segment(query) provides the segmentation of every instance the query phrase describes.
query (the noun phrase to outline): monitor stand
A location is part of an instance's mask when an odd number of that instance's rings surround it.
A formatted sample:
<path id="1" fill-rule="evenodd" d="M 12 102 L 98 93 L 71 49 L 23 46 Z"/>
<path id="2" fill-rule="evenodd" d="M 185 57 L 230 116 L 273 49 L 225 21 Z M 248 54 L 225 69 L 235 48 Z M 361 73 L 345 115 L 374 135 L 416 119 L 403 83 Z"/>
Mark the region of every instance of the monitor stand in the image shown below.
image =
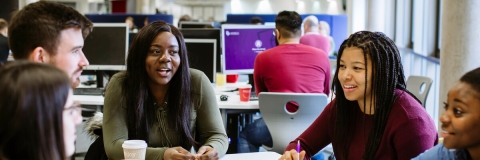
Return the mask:
<path id="1" fill-rule="evenodd" d="M 112 76 L 120 71 L 107 71 L 97 70 L 96 72 L 97 88 L 102 88 L 106 87 L 105 84 L 108 83 L 108 82 Z M 106 80 L 107 80 L 107 82 L 103 81 Z"/>
<path id="2" fill-rule="evenodd" d="M 102 71 L 96 71 L 97 89 L 98 88 L 103 88 L 104 86 L 104 77 L 103 79 L 104 75 L 103 77 L 104 72 Z"/>
<path id="3" fill-rule="evenodd" d="M 250 84 L 252 86 L 251 91 L 253 93 L 255 93 L 255 88 L 253 74 L 248 74 L 248 84 Z"/>

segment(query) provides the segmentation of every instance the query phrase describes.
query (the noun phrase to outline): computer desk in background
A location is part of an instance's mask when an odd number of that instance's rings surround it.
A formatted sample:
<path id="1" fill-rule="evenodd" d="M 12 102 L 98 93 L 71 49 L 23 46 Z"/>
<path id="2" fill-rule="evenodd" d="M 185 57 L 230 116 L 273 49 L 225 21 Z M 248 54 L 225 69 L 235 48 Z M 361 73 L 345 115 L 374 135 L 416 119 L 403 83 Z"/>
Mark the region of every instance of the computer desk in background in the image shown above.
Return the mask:
<path id="1" fill-rule="evenodd" d="M 225 127 L 227 127 L 227 114 L 234 113 L 242 113 L 249 112 L 247 113 L 255 112 L 259 111 L 258 102 L 259 101 L 239 102 L 239 96 L 232 93 L 228 94 L 228 93 L 217 92 L 216 95 L 218 106 L 220 110 L 223 122 Z M 219 159 L 221 160 L 242 160 L 246 159 L 253 160 L 277 160 L 281 155 L 275 152 L 258 152 L 254 153 L 247 153 L 231 154 L 227 154 Z M 99 107 L 103 106 L 104 98 L 103 96 L 83 95 L 74 95 L 74 100 L 79 102 L 83 105 L 97 105 L 97 111 Z M 225 94 L 229 95 L 228 101 L 219 101 L 219 96 Z M 237 139 L 238 133 L 235 134 L 234 132 L 232 139 Z M 235 125 L 231 127 L 236 127 Z M 238 130 L 233 131 L 238 132 Z M 236 145 L 236 143 L 233 144 Z"/>
<path id="2" fill-rule="evenodd" d="M 259 112 L 259 105 L 258 101 L 241 102 L 238 93 L 234 92 L 227 92 L 235 89 L 239 87 L 238 86 L 246 84 L 241 82 L 234 84 L 228 84 L 223 87 L 217 87 L 213 85 L 214 90 L 216 95 L 216 99 L 221 115 L 224 126 L 231 141 L 229 147 L 229 151 L 226 153 L 236 153 L 236 146 L 239 132 L 240 132 L 242 125 L 248 124 L 250 122 L 240 121 L 246 118 L 240 118 L 239 114 L 248 114 L 252 113 Z M 104 97 L 95 95 L 73 95 L 74 100 L 79 102 L 83 105 L 92 105 L 97 106 L 97 111 L 101 111 L 101 109 L 104 103 Z M 221 158 L 221 160 L 234 160 L 239 159 L 234 155 L 229 156 L 225 156 L 225 158 Z M 228 95 L 228 101 L 220 101 L 220 95 Z M 246 154 L 241 156 L 247 156 Z M 277 160 L 278 158 L 272 158 Z"/>
<path id="3" fill-rule="evenodd" d="M 239 100 L 239 96 L 237 95 L 232 95 L 236 93 L 229 93 L 231 94 L 224 92 L 226 93 L 216 93 L 216 97 L 217 103 L 221 113 L 222 119 L 225 127 L 227 123 L 226 115 L 230 113 L 242 113 L 247 112 L 249 113 L 258 111 L 259 109 L 258 101 L 240 102 Z M 73 95 L 74 100 L 79 102 L 80 104 L 85 105 L 93 105 L 97 106 L 97 111 L 100 111 L 99 107 L 103 106 L 104 102 L 104 98 L 103 96 L 95 95 Z M 224 95 L 224 94 L 229 96 L 228 101 L 220 101 L 220 95 Z"/>
<path id="4" fill-rule="evenodd" d="M 213 85 L 212 85 L 214 89 L 216 96 L 216 98 L 219 109 L 258 109 L 258 101 L 240 102 L 238 93 L 236 92 L 227 92 L 225 91 L 237 89 L 239 85 L 243 85 L 246 83 L 239 82 L 241 83 L 232 84 L 228 84 L 224 87 L 217 87 Z M 104 97 L 103 96 L 95 95 L 73 95 L 74 100 L 78 101 L 79 102 L 83 105 L 103 105 L 104 101 Z M 220 95 L 227 95 L 229 96 L 228 101 L 220 101 Z"/>
<path id="5" fill-rule="evenodd" d="M 224 92 L 237 89 L 241 85 L 245 85 L 246 82 L 240 83 L 231 84 L 227 84 L 223 87 L 217 87 L 214 85 L 212 85 L 216 95 L 216 99 L 221 115 L 224 126 L 228 136 L 229 136 L 231 141 L 229 145 L 230 150 L 226 153 L 236 153 L 238 135 L 241 130 L 249 121 L 246 122 L 245 118 L 239 118 L 243 115 L 251 113 L 259 112 L 259 108 L 258 101 L 240 102 L 240 98 L 237 92 Z M 102 111 L 102 107 L 104 104 L 104 97 L 100 95 L 73 95 L 73 99 L 83 105 L 91 105 L 96 106 L 96 111 Z M 220 101 L 220 95 L 228 95 L 228 101 Z M 229 120 L 230 118 L 230 124 L 228 124 Z M 224 160 L 230 160 L 228 158 Z"/>

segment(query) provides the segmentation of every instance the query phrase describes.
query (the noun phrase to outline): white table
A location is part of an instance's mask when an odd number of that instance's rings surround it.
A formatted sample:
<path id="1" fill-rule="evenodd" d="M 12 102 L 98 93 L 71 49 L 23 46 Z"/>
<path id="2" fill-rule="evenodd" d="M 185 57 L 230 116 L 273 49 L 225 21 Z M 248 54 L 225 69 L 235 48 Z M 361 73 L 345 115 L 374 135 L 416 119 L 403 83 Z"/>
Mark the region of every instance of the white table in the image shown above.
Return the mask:
<path id="1" fill-rule="evenodd" d="M 213 84 L 211 85 L 214 89 L 216 96 L 216 98 L 219 109 L 258 109 L 258 101 L 240 102 L 240 100 L 239 96 L 237 92 L 224 92 L 226 91 L 230 91 L 235 89 L 239 87 L 238 86 L 247 84 L 245 83 L 247 82 L 241 82 L 237 83 L 228 83 L 224 86 L 220 87 L 218 87 Z M 93 95 L 74 95 L 73 98 L 77 101 L 84 105 L 103 105 L 104 103 L 104 98 L 103 96 Z M 220 96 L 222 95 L 227 95 L 229 96 L 228 101 L 220 101 Z"/>
<path id="2" fill-rule="evenodd" d="M 258 109 L 258 101 L 240 102 L 239 97 L 239 95 L 225 94 L 229 96 L 228 101 L 220 101 L 220 100 L 219 96 L 223 94 L 216 94 L 216 98 L 219 109 Z M 74 100 L 79 102 L 83 105 L 103 105 L 104 103 L 104 98 L 103 96 L 93 95 L 73 95 Z"/>
<path id="3" fill-rule="evenodd" d="M 225 128 L 227 125 L 227 113 L 234 111 L 240 112 L 243 110 L 251 112 L 259 109 L 258 101 L 240 102 L 240 98 L 237 92 L 224 92 L 227 91 L 236 89 L 240 85 L 244 85 L 246 84 L 241 82 L 239 83 L 227 83 L 225 86 L 219 87 L 212 85 L 215 91 L 216 96 L 216 100 L 221 113 L 222 118 Z M 83 105 L 96 105 L 98 111 L 104 103 L 104 97 L 97 95 L 73 95 L 74 100 L 79 102 Z M 220 101 L 220 95 L 228 95 L 228 101 Z"/>
<path id="4" fill-rule="evenodd" d="M 257 152 L 253 153 L 246 153 L 232 154 L 228 154 L 220 158 L 220 160 L 278 160 L 281 156 L 281 155 L 275 152 Z"/>
<path id="5" fill-rule="evenodd" d="M 104 98 L 103 96 L 95 95 L 73 95 L 73 99 L 83 105 L 104 105 Z"/>

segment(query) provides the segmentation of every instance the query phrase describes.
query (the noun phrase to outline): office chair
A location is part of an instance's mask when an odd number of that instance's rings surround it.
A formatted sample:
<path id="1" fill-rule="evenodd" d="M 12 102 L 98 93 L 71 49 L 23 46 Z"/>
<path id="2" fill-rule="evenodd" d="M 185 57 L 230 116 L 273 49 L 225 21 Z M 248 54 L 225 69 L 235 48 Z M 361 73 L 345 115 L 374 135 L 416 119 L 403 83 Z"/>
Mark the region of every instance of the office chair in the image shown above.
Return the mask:
<path id="1" fill-rule="evenodd" d="M 267 148 L 269 150 L 282 154 L 287 145 L 307 129 L 311 124 L 320 114 L 326 106 L 328 100 L 327 95 L 318 93 L 289 93 L 267 92 L 261 92 L 259 95 L 259 108 L 263 118 L 272 137 L 273 145 L 271 149 Z M 291 101 L 294 101 L 298 104 L 299 108 L 295 113 L 290 113 L 285 109 L 286 104 Z"/>
<path id="2" fill-rule="evenodd" d="M 418 98 L 421 102 L 423 107 L 425 108 L 425 103 L 433 81 L 431 78 L 422 76 L 409 76 L 406 83 L 407 87 L 408 92 L 409 91 Z M 423 87 L 423 91 L 422 90 Z"/>
<path id="3" fill-rule="evenodd" d="M 337 68 L 336 64 L 337 66 L 337 60 L 335 59 L 330 59 L 329 62 L 330 60 L 331 73 L 329 85 L 329 90 L 332 85 L 334 76 L 335 76 L 336 66 Z"/>

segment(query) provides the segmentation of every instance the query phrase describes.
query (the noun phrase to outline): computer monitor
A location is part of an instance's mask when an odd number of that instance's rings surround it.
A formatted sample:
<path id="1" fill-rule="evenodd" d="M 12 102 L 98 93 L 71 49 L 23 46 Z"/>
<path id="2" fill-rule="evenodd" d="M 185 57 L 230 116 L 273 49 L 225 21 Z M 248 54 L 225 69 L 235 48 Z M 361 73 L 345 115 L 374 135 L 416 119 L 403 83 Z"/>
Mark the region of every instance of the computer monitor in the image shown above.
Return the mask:
<path id="1" fill-rule="evenodd" d="M 213 83 L 215 78 L 216 70 L 215 72 L 216 66 L 216 58 L 217 48 L 218 44 L 216 39 L 185 39 L 185 42 L 187 50 L 190 68 L 198 69 L 199 70 L 205 73 L 205 74 L 209 79 L 211 83 Z"/>
<path id="2" fill-rule="evenodd" d="M 213 22 L 198 22 L 186 21 L 182 21 L 179 23 L 179 27 L 180 29 L 189 28 L 205 28 L 214 27 L 215 25 L 215 23 Z"/>
<path id="3" fill-rule="evenodd" d="M 254 62 L 257 55 L 261 52 L 276 46 L 274 32 L 276 26 L 254 25 L 230 25 L 226 24 L 222 26 L 222 52 L 223 50 L 222 59 L 222 72 L 226 74 L 252 74 L 253 72 Z"/>
<path id="4" fill-rule="evenodd" d="M 129 46 L 130 46 L 133 40 L 137 34 L 138 33 L 130 32 L 129 31 L 128 45 Z"/>
<path id="5" fill-rule="evenodd" d="M 275 26 L 276 23 L 274 22 L 265 22 L 264 25 L 269 26 Z"/>
<path id="6" fill-rule="evenodd" d="M 125 70 L 126 59 L 129 45 L 128 46 L 129 34 L 128 27 L 126 23 L 94 23 L 93 31 L 85 38 L 84 44 L 83 51 L 90 64 L 90 65 L 84 68 L 86 70 Z"/>
<path id="7" fill-rule="evenodd" d="M 216 53 L 215 72 L 220 72 L 222 71 L 221 64 L 221 56 L 220 37 L 220 29 L 214 28 L 201 28 L 203 29 L 195 28 L 197 29 L 192 28 L 189 28 L 185 29 L 180 29 L 180 31 L 185 39 L 215 39 L 217 43 Z"/>

